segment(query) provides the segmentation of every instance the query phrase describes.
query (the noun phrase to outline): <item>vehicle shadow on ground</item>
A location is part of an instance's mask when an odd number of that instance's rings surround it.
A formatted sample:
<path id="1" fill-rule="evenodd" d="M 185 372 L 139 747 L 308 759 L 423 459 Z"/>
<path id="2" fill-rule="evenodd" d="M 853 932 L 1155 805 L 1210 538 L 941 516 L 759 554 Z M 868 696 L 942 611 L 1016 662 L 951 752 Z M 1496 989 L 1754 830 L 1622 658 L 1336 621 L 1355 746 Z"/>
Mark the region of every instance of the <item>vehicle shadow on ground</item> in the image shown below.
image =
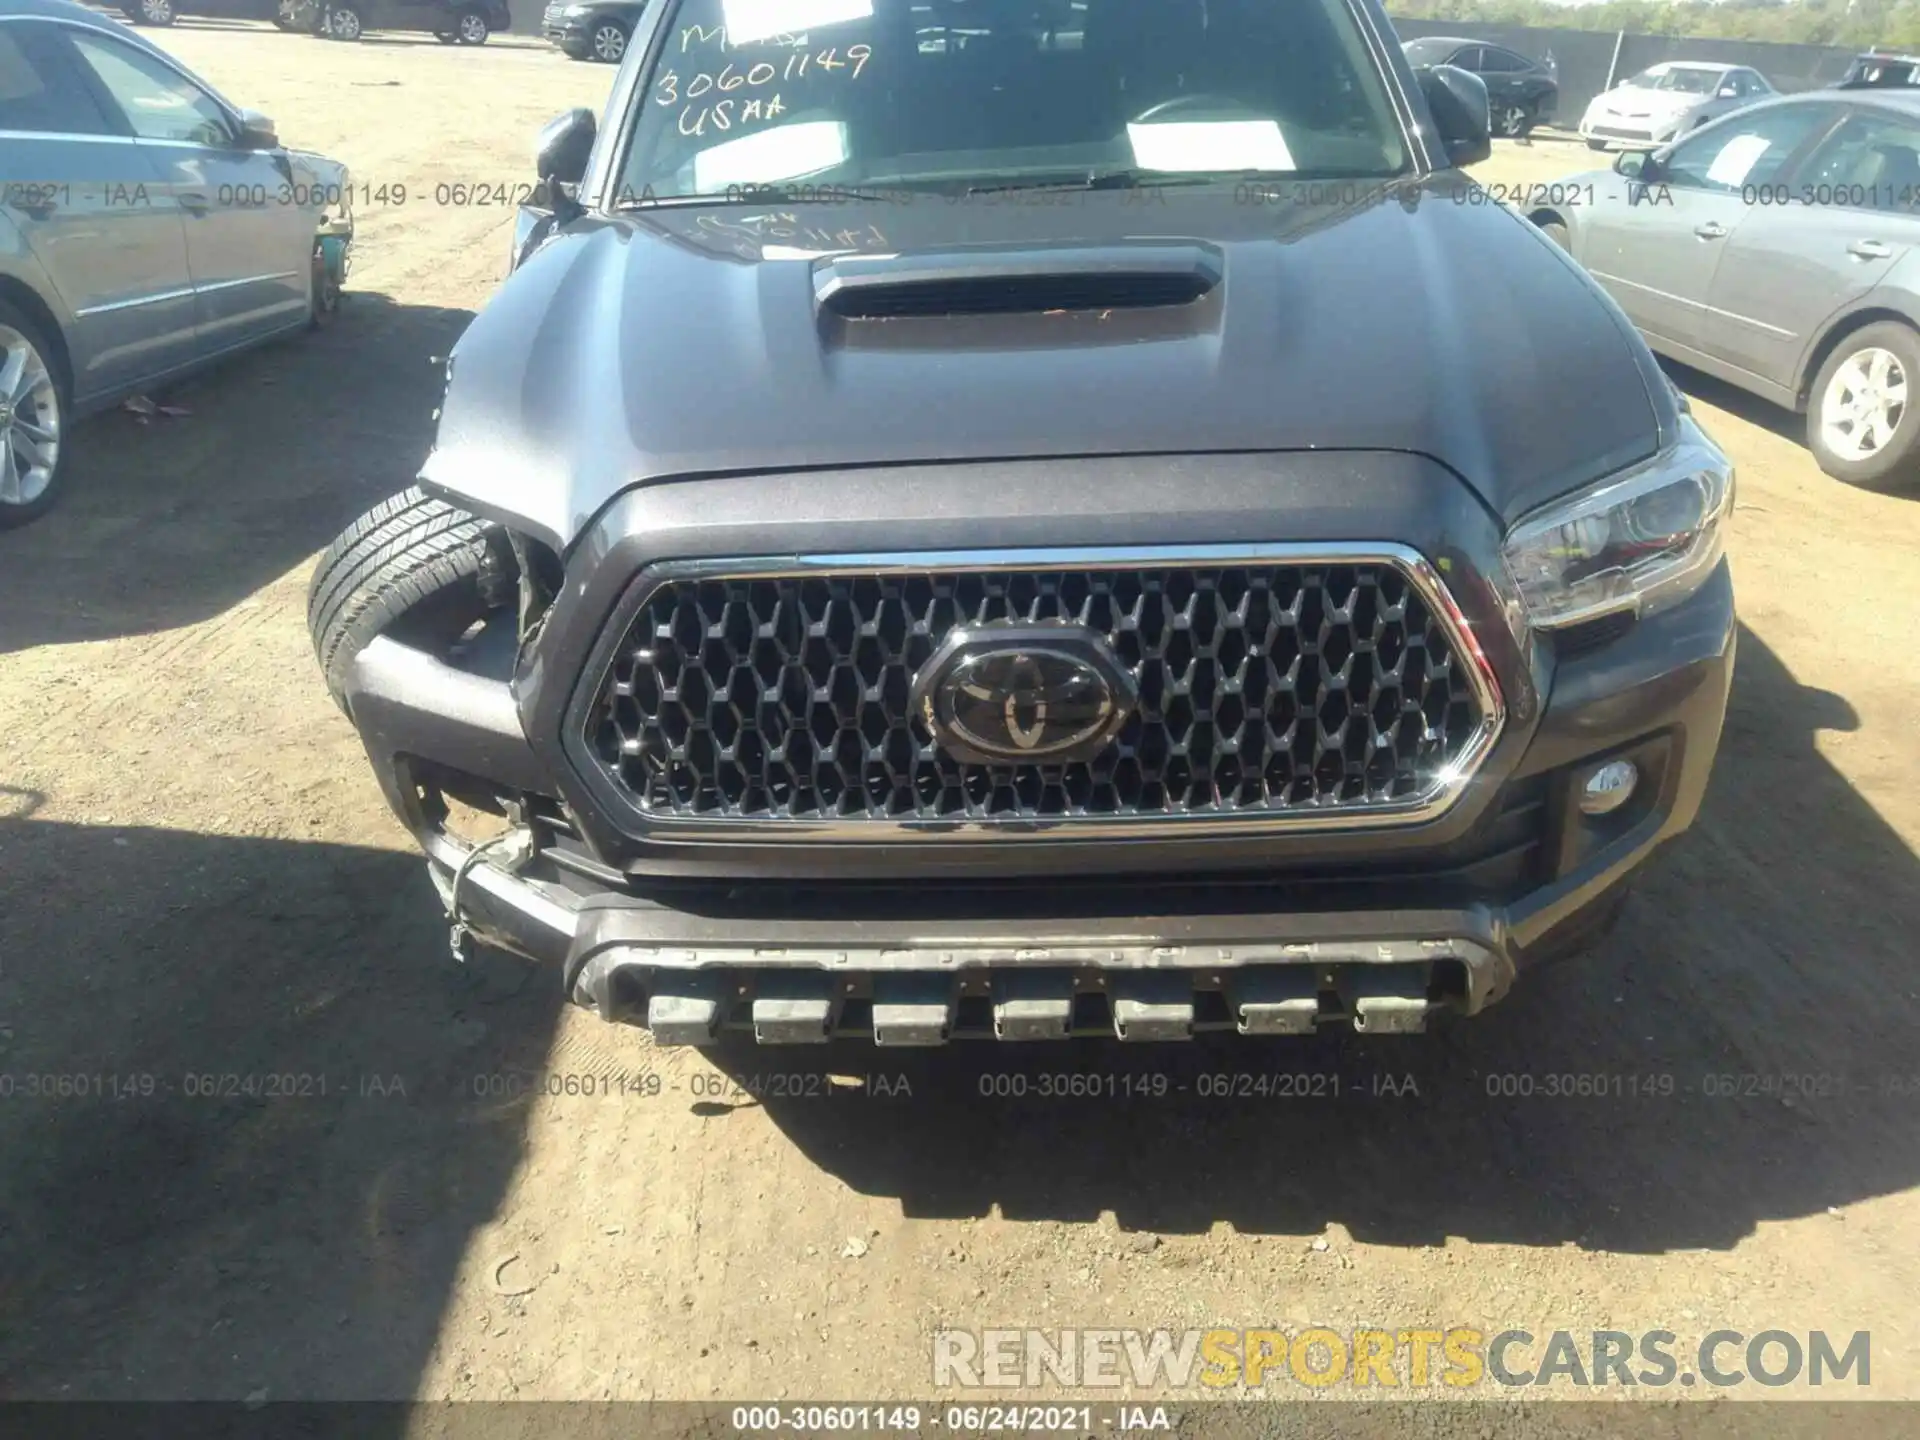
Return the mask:
<path id="1" fill-rule="evenodd" d="M 120 409 L 77 424 L 61 502 L 37 523 L 0 534 L 0 653 L 46 644 L 96 640 L 172 629 L 223 612 L 322 547 L 356 515 L 411 483 L 428 448 L 444 376 L 443 357 L 471 318 L 471 310 L 397 304 L 381 293 L 351 291 L 330 327 L 249 353 L 154 397 L 191 413 L 142 421 Z"/>
<path id="2" fill-rule="evenodd" d="M 1732 415 L 1791 443 L 1812 461 L 1812 451 L 1808 441 L 1806 416 L 1770 402 L 1748 391 L 1664 357 L 1659 357 L 1660 366 L 1689 397 Z M 1885 491 L 1892 497 L 1920 501 L 1920 483 Z M 1819 473 L 1816 466 L 1814 473 L 1819 482 L 1837 486 L 1844 483 Z"/>
<path id="3" fill-rule="evenodd" d="M 476 1096 L 475 1073 L 539 1069 L 557 1021 L 557 990 L 508 957 L 481 957 L 465 971 L 452 962 L 418 858 L 380 849 L 32 820 L 32 793 L 0 790 L 0 1124 L 0 1399 L 410 1398 L 440 1334 L 461 1260 L 498 1207 L 523 1153 L 524 1108 Z M 361 1412 L 351 1427 L 374 1438 L 405 1417 Z M 71 901 L 88 876 L 98 883 L 83 905 Z"/>
<path id="4" fill-rule="evenodd" d="M 1804 451 L 1808 449 L 1806 417 L 1706 373 L 1660 356 L 1659 365 L 1689 397 L 1715 407 L 1793 443 Z"/>
<path id="5" fill-rule="evenodd" d="M 1090 1220 L 1110 1209 L 1124 1227 L 1196 1234 L 1224 1219 L 1242 1231 L 1310 1235 L 1337 1221 L 1363 1242 L 1432 1246 L 1451 1234 L 1479 1241 L 1641 1252 L 1731 1247 L 1765 1221 L 1809 1215 L 1920 1184 L 1920 1133 L 1898 1079 L 1920 1073 L 1920 1008 L 1912 937 L 1920 932 L 1920 865 L 1905 843 L 1814 747 L 1818 731 L 1856 729 L 1853 708 L 1837 695 L 1802 687 L 1764 645 L 1744 631 L 1727 729 L 1702 820 L 1643 875 L 1618 931 L 1596 954 L 1532 973 L 1492 1011 L 1421 1038 L 1094 1048 L 965 1046 L 934 1052 L 840 1052 L 808 1062 L 908 1079 L 914 1097 L 831 1103 L 768 1097 L 770 1115 L 813 1160 L 861 1193 L 898 1196 L 908 1215 Z M 1061 1073 L 1168 1075 L 1169 1098 L 1040 1099 L 1039 1077 Z M 1322 1098 L 1202 1097 L 1203 1076 L 1307 1074 Z M 728 1051 L 721 1062 L 738 1078 L 794 1067 L 793 1055 Z M 1608 1093 L 1552 1099 L 1553 1076 L 1593 1076 Z M 1773 1084 L 1716 1076 L 1806 1076 L 1806 1094 L 1784 1097 Z M 1025 1099 L 992 1095 L 1025 1084 Z"/>

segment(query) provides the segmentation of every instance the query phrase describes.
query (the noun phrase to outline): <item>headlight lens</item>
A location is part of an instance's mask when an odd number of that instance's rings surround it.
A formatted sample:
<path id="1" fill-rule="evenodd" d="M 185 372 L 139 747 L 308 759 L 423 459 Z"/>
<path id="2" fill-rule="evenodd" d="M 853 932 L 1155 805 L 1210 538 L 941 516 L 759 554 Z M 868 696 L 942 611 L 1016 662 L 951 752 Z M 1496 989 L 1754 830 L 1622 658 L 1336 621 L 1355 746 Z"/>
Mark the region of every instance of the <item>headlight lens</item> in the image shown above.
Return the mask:
<path id="1" fill-rule="evenodd" d="M 1724 549 L 1724 522 L 1732 503 L 1734 476 L 1730 461 L 1691 419 L 1682 416 L 1679 442 L 1648 462 L 1594 490 L 1524 520 L 1510 532 L 1504 548 L 1506 564 L 1531 624 L 1545 628 L 1565 627 L 1623 608 L 1646 614 L 1671 604 L 1692 592 L 1719 561 Z"/>

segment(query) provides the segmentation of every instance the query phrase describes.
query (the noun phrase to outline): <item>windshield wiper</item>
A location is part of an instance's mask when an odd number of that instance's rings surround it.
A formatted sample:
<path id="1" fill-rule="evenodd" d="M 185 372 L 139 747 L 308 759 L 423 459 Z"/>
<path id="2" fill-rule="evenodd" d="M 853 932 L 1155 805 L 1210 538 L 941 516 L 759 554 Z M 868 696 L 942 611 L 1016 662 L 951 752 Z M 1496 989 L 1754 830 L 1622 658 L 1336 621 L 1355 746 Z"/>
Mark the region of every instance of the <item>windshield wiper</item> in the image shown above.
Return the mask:
<path id="1" fill-rule="evenodd" d="M 1088 191 L 1121 190 L 1153 185 L 1184 185 L 1209 184 L 1255 172 L 1238 172 L 1234 175 L 1187 172 L 1160 172 L 1136 169 L 1123 169 L 1092 173 L 1083 177 L 1067 180 L 1022 181 L 970 186 L 964 193 L 970 196 L 1020 191 Z"/>
<path id="2" fill-rule="evenodd" d="M 1136 168 L 1097 172 L 1072 180 L 1022 181 L 970 186 L 965 193 L 970 196 L 1019 191 L 1095 191 L 1209 185 L 1233 182 L 1259 181 L 1275 185 L 1301 181 L 1349 180 L 1382 182 L 1401 177 L 1356 175 L 1337 169 L 1285 170 L 1248 169 L 1213 171 L 1160 171 Z"/>
<path id="3" fill-rule="evenodd" d="M 825 182 L 816 185 L 744 185 L 725 192 L 707 192 L 659 195 L 627 192 L 615 200 L 610 208 L 617 212 L 663 208 L 702 206 L 791 206 L 852 201 L 894 202 L 911 200 L 926 192 L 911 191 L 908 187 L 872 188 L 866 186 Z"/>

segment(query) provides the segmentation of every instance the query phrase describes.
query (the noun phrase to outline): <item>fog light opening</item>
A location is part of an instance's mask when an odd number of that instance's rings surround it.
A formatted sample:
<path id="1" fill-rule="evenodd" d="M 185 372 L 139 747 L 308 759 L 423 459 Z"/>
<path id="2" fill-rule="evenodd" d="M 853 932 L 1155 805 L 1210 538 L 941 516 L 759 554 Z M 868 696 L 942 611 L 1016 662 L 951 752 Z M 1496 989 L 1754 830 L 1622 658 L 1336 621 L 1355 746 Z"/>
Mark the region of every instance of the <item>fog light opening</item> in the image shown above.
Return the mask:
<path id="1" fill-rule="evenodd" d="M 1582 813 L 1589 816 L 1603 816 L 1615 812 L 1631 798 L 1639 782 L 1639 770 L 1630 760 L 1618 759 L 1603 763 L 1590 774 L 1581 788 L 1579 806 Z"/>

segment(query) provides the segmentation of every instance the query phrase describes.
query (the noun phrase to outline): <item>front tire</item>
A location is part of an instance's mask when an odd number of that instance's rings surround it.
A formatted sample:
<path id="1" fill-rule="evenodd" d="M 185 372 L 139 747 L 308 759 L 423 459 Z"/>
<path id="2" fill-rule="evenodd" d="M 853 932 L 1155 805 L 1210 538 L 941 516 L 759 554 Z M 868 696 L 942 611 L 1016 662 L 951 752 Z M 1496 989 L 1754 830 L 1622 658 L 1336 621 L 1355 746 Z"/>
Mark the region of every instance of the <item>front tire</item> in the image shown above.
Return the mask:
<path id="1" fill-rule="evenodd" d="M 308 627 L 329 692 L 345 711 L 347 684 L 355 658 L 374 638 L 385 636 L 441 654 L 487 613 L 479 581 L 486 549 L 482 522 L 471 514 L 426 494 L 416 485 L 381 503 L 352 523 L 322 555 L 309 585 Z"/>
<path id="2" fill-rule="evenodd" d="M 66 457 L 62 433 L 69 392 L 60 353 L 39 325 L 10 304 L 0 300 L 0 530 L 24 524 L 44 514 L 56 501 Z"/>
<path id="3" fill-rule="evenodd" d="M 1866 326 L 1843 339 L 1819 370 L 1808 397 L 1808 444 L 1823 471 L 1837 480 L 1866 489 L 1895 489 L 1910 483 L 1920 472 L 1915 450 L 1920 449 L 1920 418 L 1911 402 L 1920 390 L 1920 335 L 1902 323 L 1884 322 Z"/>
<path id="4" fill-rule="evenodd" d="M 455 35 L 458 43 L 469 45 L 484 45 L 490 36 L 491 30 L 486 18 L 478 9 L 466 9 L 461 12 L 456 23 Z"/>
<path id="5" fill-rule="evenodd" d="M 1608 142 L 1602 139 L 1588 138 L 1585 142 L 1590 151 L 1602 152 L 1608 148 Z"/>
<path id="6" fill-rule="evenodd" d="M 324 33 L 331 39 L 347 42 L 358 42 L 364 33 L 364 18 L 359 10 L 352 5 L 330 7 L 323 22 Z"/>
<path id="7" fill-rule="evenodd" d="M 138 0 L 135 10 L 136 23 L 161 27 L 171 26 L 177 17 L 171 0 Z"/>

